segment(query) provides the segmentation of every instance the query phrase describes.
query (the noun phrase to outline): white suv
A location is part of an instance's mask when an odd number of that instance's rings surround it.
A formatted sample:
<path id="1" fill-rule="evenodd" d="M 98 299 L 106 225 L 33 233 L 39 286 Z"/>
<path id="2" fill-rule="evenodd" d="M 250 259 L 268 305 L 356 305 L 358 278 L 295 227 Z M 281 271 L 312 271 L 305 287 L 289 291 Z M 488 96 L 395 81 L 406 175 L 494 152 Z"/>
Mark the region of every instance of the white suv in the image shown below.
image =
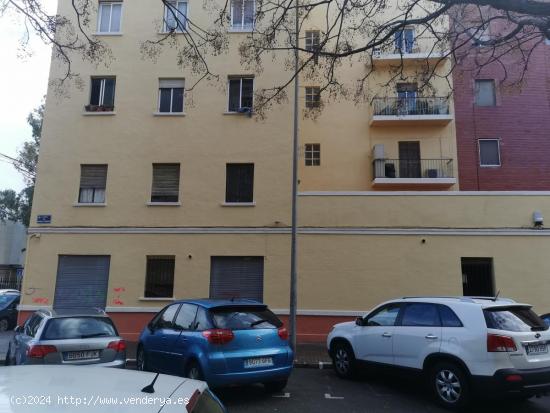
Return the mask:
<path id="1" fill-rule="evenodd" d="M 350 378 L 358 371 L 361 365 L 392 367 L 424 374 L 438 401 L 446 407 L 462 407 L 466 405 L 475 391 L 478 395 L 507 394 L 526 399 L 534 395 L 543 395 L 550 392 L 550 328 L 532 310 L 530 305 L 516 303 L 512 300 L 481 297 L 405 297 L 384 303 L 354 322 L 341 323 L 334 326 L 327 339 L 327 346 L 337 374 L 345 378 Z"/>

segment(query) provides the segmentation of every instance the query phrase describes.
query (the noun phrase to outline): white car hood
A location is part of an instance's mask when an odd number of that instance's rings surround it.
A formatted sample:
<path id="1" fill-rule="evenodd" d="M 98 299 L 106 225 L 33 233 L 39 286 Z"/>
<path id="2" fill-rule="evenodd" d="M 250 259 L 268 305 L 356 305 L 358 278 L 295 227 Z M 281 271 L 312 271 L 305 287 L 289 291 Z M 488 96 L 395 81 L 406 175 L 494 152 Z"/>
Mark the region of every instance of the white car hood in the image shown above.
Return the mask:
<path id="1" fill-rule="evenodd" d="M 349 322 L 344 322 L 335 324 L 334 327 L 335 329 L 344 328 L 350 328 L 354 326 L 355 325 L 355 321 L 347 321 Z"/>
<path id="2" fill-rule="evenodd" d="M 151 394 L 141 392 L 142 388 L 151 383 L 156 373 L 140 372 L 91 366 L 66 366 L 30 365 L 22 366 L 0 367 L 0 413 L 55 413 L 84 412 L 99 413 L 126 412 L 141 413 L 159 412 L 162 408 L 163 399 L 167 399 L 177 390 L 178 397 L 190 398 L 196 390 L 203 391 L 206 387 L 206 383 L 168 375 L 160 375 L 154 385 L 155 393 Z M 185 404 L 181 404 L 180 411 L 186 412 Z M 169 401 L 177 403 L 176 396 Z M 146 401 L 146 397 L 159 399 Z"/>

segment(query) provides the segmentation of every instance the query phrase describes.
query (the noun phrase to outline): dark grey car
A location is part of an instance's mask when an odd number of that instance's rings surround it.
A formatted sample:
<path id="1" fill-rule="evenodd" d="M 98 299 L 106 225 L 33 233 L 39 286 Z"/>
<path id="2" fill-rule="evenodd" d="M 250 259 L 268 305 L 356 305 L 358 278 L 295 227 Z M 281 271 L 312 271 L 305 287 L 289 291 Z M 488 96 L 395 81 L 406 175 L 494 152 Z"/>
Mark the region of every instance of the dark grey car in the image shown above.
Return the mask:
<path id="1" fill-rule="evenodd" d="M 15 330 L 15 334 L 10 343 L 6 357 L 6 365 L 35 364 L 59 364 L 78 365 L 93 364 L 111 367 L 125 368 L 126 359 L 126 345 L 124 341 L 119 335 L 113 323 L 104 311 L 95 309 L 65 309 L 61 310 L 37 310 L 22 326 L 18 326 Z"/>

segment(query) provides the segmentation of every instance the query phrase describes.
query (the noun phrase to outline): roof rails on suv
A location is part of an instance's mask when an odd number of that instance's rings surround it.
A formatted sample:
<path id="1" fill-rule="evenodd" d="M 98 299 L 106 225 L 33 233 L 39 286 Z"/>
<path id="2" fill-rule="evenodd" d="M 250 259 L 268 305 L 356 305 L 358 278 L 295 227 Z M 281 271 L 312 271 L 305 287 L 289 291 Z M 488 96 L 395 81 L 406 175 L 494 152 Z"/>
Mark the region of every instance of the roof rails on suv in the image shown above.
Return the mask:
<path id="1" fill-rule="evenodd" d="M 510 303 L 517 303 L 513 300 L 508 298 L 497 297 L 483 296 L 405 296 L 401 299 L 418 299 L 422 298 L 427 299 L 433 298 L 434 299 L 455 299 L 464 302 L 475 303 L 474 299 L 475 300 L 480 300 L 497 301 L 502 301 Z"/>

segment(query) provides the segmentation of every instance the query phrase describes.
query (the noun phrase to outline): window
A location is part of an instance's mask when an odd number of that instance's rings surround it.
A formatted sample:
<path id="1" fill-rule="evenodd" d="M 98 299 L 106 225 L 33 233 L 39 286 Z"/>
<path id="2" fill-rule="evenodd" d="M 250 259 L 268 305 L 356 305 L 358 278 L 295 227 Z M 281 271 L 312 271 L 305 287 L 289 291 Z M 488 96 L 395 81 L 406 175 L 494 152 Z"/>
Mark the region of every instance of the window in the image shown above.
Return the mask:
<path id="1" fill-rule="evenodd" d="M 91 81 L 91 86 L 90 105 L 85 109 L 89 111 L 94 111 L 100 109 L 111 111 L 114 109 L 115 85 L 116 81 L 114 77 L 94 77 Z"/>
<path id="2" fill-rule="evenodd" d="M 495 82 L 494 80 L 475 80 L 475 102 L 476 106 L 496 106 Z"/>
<path id="3" fill-rule="evenodd" d="M 501 308 L 503 307 L 483 309 L 483 311 L 487 327 L 491 329 L 495 329 L 514 332 L 527 332 L 548 330 L 548 327 L 533 310 L 528 307 L 522 306 L 512 306 Z"/>
<path id="4" fill-rule="evenodd" d="M 480 47 L 484 46 L 482 43 L 488 42 L 491 38 L 490 29 L 490 24 L 487 22 L 479 21 L 474 23 L 474 25 L 470 29 L 471 36 L 473 45 Z"/>
<path id="5" fill-rule="evenodd" d="M 177 311 L 179 307 L 179 304 L 172 304 L 164 309 L 160 316 L 153 322 L 153 328 L 158 329 L 173 328 L 173 321 Z"/>
<path id="6" fill-rule="evenodd" d="M 479 139 L 479 148 L 480 166 L 501 166 L 500 155 L 500 143 L 498 139 Z"/>
<path id="7" fill-rule="evenodd" d="M 305 104 L 306 108 L 316 108 L 320 107 L 321 100 L 320 93 L 321 95 L 320 88 L 321 87 L 306 87 L 305 90 Z"/>
<path id="8" fill-rule="evenodd" d="M 153 176 L 151 198 L 151 202 L 155 203 L 172 202 L 178 202 L 179 198 L 180 164 L 153 164 Z"/>
<path id="9" fill-rule="evenodd" d="M 231 29 L 236 30 L 251 31 L 254 27 L 255 1 L 253 0 L 231 0 Z"/>
<path id="10" fill-rule="evenodd" d="M 245 110 L 251 111 L 253 106 L 253 78 L 241 77 L 237 77 L 233 78 L 229 78 L 229 97 L 228 112 L 239 112 Z"/>
<path id="11" fill-rule="evenodd" d="M 458 317 L 454 312 L 454 311 L 447 306 L 443 305 L 438 305 L 439 309 L 440 319 L 441 317 L 441 323 L 443 327 L 463 327 L 462 323 Z"/>
<path id="12" fill-rule="evenodd" d="M 175 320 L 174 325 L 175 329 L 180 330 L 194 330 L 194 322 L 197 310 L 197 306 L 195 305 L 185 303 L 181 305 L 181 306 L 177 316 Z"/>
<path id="13" fill-rule="evenodd" d="M 162 113 L 183 113 L 184 91 L 184 79 L 161 79 L 159 82 L 159 98 L 158 111 Z"/>
<path id="14" fill-rule="evenodd" d="M 165 3 L 164 20 L 164 32 L 168 32 L 172 31 L 181 32 L 185 31 L 187 27 L 187 1 L 181 1 L 169 1 Z"/>
<path id="15" fill-rule="evenodd" d="M 402 319 L 401 326 L 414 326 L 423 327 L 441 326 L 438 309 L 436 305 L 427 303 L 412 303 L 406 305 Z"/>
<path id="16" fill-rule="evenodd" d="M 413 28 L 406 28 L 396 32 L 394 37 L 396 53 L 412 53 L 413 51 L 415 41 L 414 30 Z"/>
<path id="17" fill-rule="evenodd" d="M 320 31 L 316 30 L 312 31 L 306 31 L 305 34 L 305 49 L 311 51 L 318 52 L 320 49 Z M 316 54 L 313 59 L 315 64 L 319 63 L 318 62 L 318 55 Z"/>
<path id="18" fill-rule="evenodd" d="M 254 164 L 226 164 L 226 203 L 253 203 Z"/>
<path id="19" fill-rule="evenodd" d="M 399 313 L 401 306 L 398 304 L 391 304 L 385 306 L 380 309 L 376 310 L 373 314 L 367 317 L 367 326 L 391 326 L 395 325 L 395 322 Z"/>
<path id="20" fill-rule="evenodd" d="M 264 306 L 259 307 L 247 306 L 243 307 L 235 306 L 223 307 L 214 308 L 210 310 L 215 327 L 224 329 L 241 330 L 275 328 L 280 328 L 283 324 L 276 315 Z"/>
<path id="21" fill-rule="evenodd" d="M 151 256 L 147 258 L 145 294 L 145 297 L 152 297 L 169 298 L 173 297 L 174 276 L 175 264 L 175 257 L 171 256 Z"/>
<path id="22" fill-rule="evenodd" d="M 205 309 L 201 307 L 198 307 L 195 323 L 195 330 L 200 331 L 209 329 L 213 328 L 212 324 L 207 313 Z"/>
<path id="23" fill-rule="evenodd" d="M 46 325 L 40 340 L 62 340 L 79 339 L 95 337 L 116 337 L 118 334 L 111 320 L 107 317 L 62 317 L 64 318 L 50 319 Z"/>
<path id="24" fill-rule="evenodd" d="M 550 45 L 550 38 L 546 37 L 545 38 L 545 43 L 546 45 Z"/>
<path id="25" fill-rule="evenodd" d="M 461 257 L 461 267 L 463 290 L 463 296 L 477 296 L 494 297 L 495 293 L 494 271 L 493 258 L 487 257 Z"/>
<path id="26" fill-rule="evenodd" d="M 122 2 L 99 2 L 98 29 L 98 33 L 120 33 L 121 25 L 121 20 Z"/>
<path id="27" fill-rule="evenodd" d="M 320 144 L 305 144 L 305 166 L 320 166 Z"/>
<path id="28" fill-rule="evenodd" d="M 79 194 L 78 203 L 105 203 L 105 195 L 107 172 L 107 165 L 81 165 L 81 173 Z"/>
<path id="29" fill-rule="evenodd" d="M 25 335 L 32 337 L 36 337 L 35 336 L 38 330 L 43 319 L 39 314 L 35 314 L 32 316 L 25 322 L 24 327 L 24 331 Z"/>

